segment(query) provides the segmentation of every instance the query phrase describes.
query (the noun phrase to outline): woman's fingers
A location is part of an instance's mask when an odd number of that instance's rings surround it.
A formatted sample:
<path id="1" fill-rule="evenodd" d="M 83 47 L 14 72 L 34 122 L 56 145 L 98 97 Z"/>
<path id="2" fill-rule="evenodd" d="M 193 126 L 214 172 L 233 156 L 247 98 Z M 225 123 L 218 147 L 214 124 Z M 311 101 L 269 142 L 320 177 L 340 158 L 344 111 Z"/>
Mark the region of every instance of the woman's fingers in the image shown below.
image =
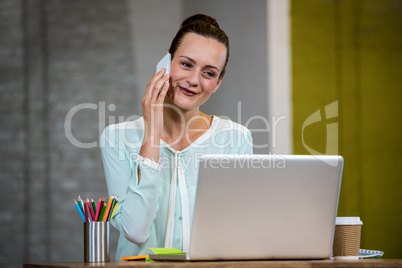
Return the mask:
<path id="1" fill-rule="evenodd" d="M 148 100 L 151 99 L 156 84 L 163 76 L 165 72 L 165 69 L 162 69 L 162 70 L 154 74 L 154 75 L 151 79 L 147 86 L 144 96 L 144 98 Z"/>
<path id="2" fill-rule="evenodd" d="M 148 85 L 145 93 L 143 98 L 141 102 L 144 116 L 144 118 L 149 118 L 150 114 L 151 114 L 153 109 L 155 109 L 159 111 L 163 110 L 163 105 L 166 94 L 169 88 L 169 81 L 170 75 L 164 75 L 165 71 L 163 68 L 162 70 L 154 75 L 151 79 Z M 154 104 L 158 104 L 156 108 Z"/>
<path id="3" fill-rule="evenodd" d="M 151 98 L 153 102 L 156 102 L 158 99 L 160 95 L 160 94 L 166 86 L 168 84 L 170 76 L 167 74 L 168 75 L 164 75 L 155 85 L 152 93 L 152 97 Z"/>
<path id="4" fill-rule="evenodd" d="M 170 85 L 169 80 L 163 85 L 163 87 L 159 93 L 158 92 L 158 96 L 157 103 L 159 104 L 163 104 L 165 97 L 168 91 Z"/>

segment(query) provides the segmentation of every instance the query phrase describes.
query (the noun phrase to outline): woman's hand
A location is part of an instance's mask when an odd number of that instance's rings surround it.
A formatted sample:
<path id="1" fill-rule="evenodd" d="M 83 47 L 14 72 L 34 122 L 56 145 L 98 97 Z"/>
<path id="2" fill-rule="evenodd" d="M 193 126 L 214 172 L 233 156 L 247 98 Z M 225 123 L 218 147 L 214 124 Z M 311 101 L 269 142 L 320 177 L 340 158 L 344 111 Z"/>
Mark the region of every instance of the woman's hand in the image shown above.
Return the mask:
<path id="1" fill-rule="evenodd" d="M 163 129 L 163 105 L 165 97 L 169 88 L 169 81 L 170 75 L 165 75 L 165 69 L 162 69 L 153 76 L 148 84 L 143 98 L 141 102 L 142 106 L 144 121 L 145 124 L 144 129 L 145 133 L 144 134 L 143 144 L 140 151 L 140 156 L 149 158 L 155 162 L 159 162 L 159 149 L 160 141 Z"/>

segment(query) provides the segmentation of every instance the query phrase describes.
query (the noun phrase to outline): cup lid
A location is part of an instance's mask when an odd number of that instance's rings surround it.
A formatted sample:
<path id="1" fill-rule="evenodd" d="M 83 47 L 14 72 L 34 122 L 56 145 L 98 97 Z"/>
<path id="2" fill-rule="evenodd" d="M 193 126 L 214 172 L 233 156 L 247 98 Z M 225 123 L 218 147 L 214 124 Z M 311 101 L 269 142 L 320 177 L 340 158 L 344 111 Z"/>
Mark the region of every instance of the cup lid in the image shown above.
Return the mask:
<path id="1" fill-rule="evenodd" d="M 336 217 L 336 225 L 363 225 L 363 223 L 360 219 L 360 217 Z"/>

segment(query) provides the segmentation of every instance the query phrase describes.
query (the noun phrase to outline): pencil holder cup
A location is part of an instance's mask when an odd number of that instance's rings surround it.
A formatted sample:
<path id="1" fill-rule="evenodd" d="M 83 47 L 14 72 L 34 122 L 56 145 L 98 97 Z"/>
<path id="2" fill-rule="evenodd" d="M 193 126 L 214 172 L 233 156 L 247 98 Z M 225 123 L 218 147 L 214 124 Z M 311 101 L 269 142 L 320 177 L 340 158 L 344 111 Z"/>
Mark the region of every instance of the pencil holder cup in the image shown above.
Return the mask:
<path id="1" fill-rule="evenodd" d="M 109 222 L 84 222 L 84 260 L 86 263 L 99 262 L 110 262 L 109 241 Z"/>

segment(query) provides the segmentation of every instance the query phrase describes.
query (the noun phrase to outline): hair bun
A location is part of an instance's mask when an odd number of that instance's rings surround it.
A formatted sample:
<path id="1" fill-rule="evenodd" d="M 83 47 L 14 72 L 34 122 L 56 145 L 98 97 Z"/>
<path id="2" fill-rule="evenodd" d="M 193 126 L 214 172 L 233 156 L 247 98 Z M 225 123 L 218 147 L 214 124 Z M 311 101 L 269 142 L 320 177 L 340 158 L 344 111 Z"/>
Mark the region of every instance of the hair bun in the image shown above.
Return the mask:
<path id="1" fill-rule="evenodd" d="M 212 25 L 218 28 L 220 28 L 220 27 L 215 18 L 211 17 L 207 15 L 201 14 L 197 14 L 190 17 L 183 21 L 180 27 L 181 28 L 182 28 L 191 23 L 196 22 L 204 22 Z"/>

